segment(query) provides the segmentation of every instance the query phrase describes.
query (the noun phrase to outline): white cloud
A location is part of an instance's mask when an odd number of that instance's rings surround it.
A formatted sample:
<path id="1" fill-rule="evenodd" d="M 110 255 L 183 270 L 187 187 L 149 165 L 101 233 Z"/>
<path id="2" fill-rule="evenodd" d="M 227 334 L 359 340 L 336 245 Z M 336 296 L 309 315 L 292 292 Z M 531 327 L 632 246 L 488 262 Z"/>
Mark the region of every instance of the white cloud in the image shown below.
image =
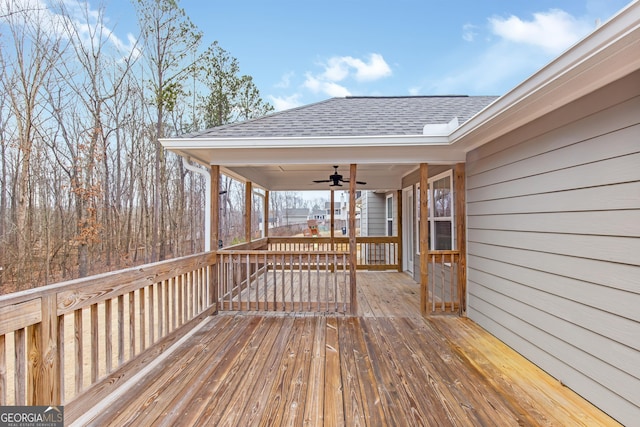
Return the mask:
<path id="1" fill-rule="evenodd" d="M 481 33 L 481 27 L 468 24 L 463 27 L 463 39 L 476 42 L 472 50 L 467 49 L 464 64 L 448 69 L 445 75 L 427 77 L 421 86 L 409 88 L 411 94 L 426 93 L 484 95 L 501 95 L 530 76 L 551 60 L 571 46 L 595 28 L 594 20 L 587 16 L 575 17 L 562 10 L 554 9 L 548 11 L 535 13 L 528 19 L 515 16 L 503 17 L 493 17 L 488 19 L 489 28 L 492 38 Z"/>
<path id="2" fill-rule="evenodd" d="M 322 79 L 334 82 L 341 81 L 348 77 L 349 73 L 349 68 L 346 59 L 351 57 L 331 57 L 325 67 L 325 71 L 321 75 Z"/>
<path id="3" fill-rule="evenodd" d="M 285 89 L 290 87 L 292 78 L 295 77 L 295 72 L 291 71 L 282 75 L 281 80 L 277 83 L 275 85 L 276 89 L 277 88 Z"/>
<path id="4" fill-rule="evenodd" d="M 322 93 L 331 97 L 341 97 L 350 96 L 351 94 L 349 90 L 343 86 L 331 81 L 327 81 L 321 78 L 318 78 L 308 73 L 306 76 L 306 80 L 303 84 L 304 87 L 315 93 Z"/>
<path id="5" fill-rule="evenodd" d="M 0 0 L 0 16 L 10 16 L 19 11 L 37 20 L 37 25 L 52 35 L 69 39 L 69 31 L 75 31 L 78 39 L 84 44 L 99 43 L 103 40 L 92 40 L 91 34 L 97 35 L 104 40 L 108 40 L 115 49 L 122 54 L 128 54 L 133 53 L 138 56 L 140 51 L 135 47 L 137 41 L 133 35 L 127 34 L 126 42 L 119 37 L 109 28 L 105 24 L 109 22 L 105 16 L 100 22 L 101 10 L 92 9 L 90 3 L 85 1 L 63 1 L 59 3 L 40 0 Z M 61 7 L 64 11 L 60 12 Z"/>
<path id="6" fill-rule="evenodd" d="M 477 29 L 478 29 L 475 25 L 471 24 L 468 23 L 463 26 L 463 32 L 462 39 L 468 42 L 472 42 L 474 41 L 477 34 Z"/>
<path id="7" fill-rule="evenodd" d="M 581 20 L 577 19 L 563 10 L 553 9 L 547 12 L 541 12 L 533 14 L 533 20 L 527 21 L 513 15 L 505 19 L 498 17 L 489 18 L 489 22 L 492 32 L 507 41 L 542 48 L 546 53 L 558 54 L 568 48 L 591 30 L 592 26 Z"/>
<path id="8" fill-rule="evenodd" d="M 294 94 L 287 97 L 282 97 L 270 96 L 271 103 L 274 107 L 275 111 L 281 111 L 297 107 L 303 104 L 300 102 L 301 94 Z"/>
<path id="9" fill-rule="evenodd" d="M 369 55 L 368 61 L 366 62 L 360 59 L 349 56 L 335 57 L 330 58 L 328 62 L 325 66 L 325 70 L 322 75 L 324 79 L 335 82 L 343 80 L 351 76 L 357 81 L 361 82 L 372 81 L 391 76 L 392 70 L 380 54 L 374 53 Z"/>
<path id="10" fill-rule="evenodd" d="M 348 81 L 354 81 L 360 83 L 373 81 L 390 76 L 392 74 L 392 70 L 381 55 L 375 53 L 370 55 L 364 60 L 350 56 L 337 56 L 329 58 L 325 63 L 319 63 L 323 70 L 318 73 L 307 72 L 305 75 L 305 80 L 302 86 L 308 90 L 316 94 L 320 93 L 332 97 L 341 97 L 350 96 L 351 92 L 343 82 Z"/>

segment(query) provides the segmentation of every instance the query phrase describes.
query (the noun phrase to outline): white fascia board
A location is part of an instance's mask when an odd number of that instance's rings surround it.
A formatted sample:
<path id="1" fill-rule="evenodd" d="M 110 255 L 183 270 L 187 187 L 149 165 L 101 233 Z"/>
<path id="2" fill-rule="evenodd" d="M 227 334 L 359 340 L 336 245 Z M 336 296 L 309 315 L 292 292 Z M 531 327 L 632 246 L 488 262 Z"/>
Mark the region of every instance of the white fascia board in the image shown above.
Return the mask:
<path id="1" fill-rule="evenodd" d="M 164 138 L 159 140 L 166 149 L 177 150 L 206 149 L 279 148 L 301 148 L 322 147 L 326 148 L 343 147 L 354 147 L 407 146 L 442 145 L 449 145 L 449 135 L 399 135 L 395 136 L 377 136 L 355 137 L 346 136 L 310 137 L 275 137 L 253 138 Z"/>
<path id="2" fill-rule="evenodd" d="M 446 144 L 429 146 L 421 145 L 397 147 L 384 146 L 352 147 L 337 147 L 329 149 L 323 146 L 312 146 L 305 148 L 245 148 L 209 149 L 200 147 L 193 149 L 171 150 L 180 155 L 193 158 L 205 164 L 215 164 L 233 166 L 287 164 L 340 164 L 356 163 L 379 164 L 389 163 L 410 164 L 423 162 L 434 163 L 447 163 L 464 161 L 466 155 L 464 151 Z"/>

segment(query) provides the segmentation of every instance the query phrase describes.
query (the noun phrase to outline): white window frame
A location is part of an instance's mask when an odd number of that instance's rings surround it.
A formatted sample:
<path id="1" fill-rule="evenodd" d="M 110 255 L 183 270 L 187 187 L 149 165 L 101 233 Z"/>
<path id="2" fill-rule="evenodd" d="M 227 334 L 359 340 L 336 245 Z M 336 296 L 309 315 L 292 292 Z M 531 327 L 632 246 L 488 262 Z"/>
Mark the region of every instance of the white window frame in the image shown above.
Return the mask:
<path id="1" fill-rule="evenodd" d="M 385 213 L 386 217 L 385 224 L 385 233 L 387 237 L 393 236 L 393 194 L 387 194 L 385 201 Z M 391 228 L 391 234 L 388 233 Z"/>
<path id="2" fill-rule="evenodd" d="M 435 240 L 436 236 L 435 229 L 435 223 L 441 221 L 449 221 L 451 224 L 451 248 L 455 250 L 455 214 L 454 210 L 455 206 L 455 198 L 453 178 L 453 170 L 451 169 L 428 179 L 429 189 L 429 210 L 428 219 L 430 230 L 430 248 L 435 251 Z M 448 177 L 449 179 L 449 187 L 451 198 L 451 208 L 450 206 L 451 216 L 443 217 L 436 217 L 434 208 L 433 197 L 434 192 L 433 185 L 435 182 Z"/>

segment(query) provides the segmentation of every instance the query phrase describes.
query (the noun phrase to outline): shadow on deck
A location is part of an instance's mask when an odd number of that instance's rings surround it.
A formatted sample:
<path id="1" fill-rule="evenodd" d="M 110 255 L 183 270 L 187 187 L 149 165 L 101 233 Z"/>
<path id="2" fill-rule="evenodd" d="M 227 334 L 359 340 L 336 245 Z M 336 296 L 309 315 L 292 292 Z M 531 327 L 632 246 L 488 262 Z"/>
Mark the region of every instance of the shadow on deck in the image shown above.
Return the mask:
<path id="1" fill-rule="evenodd" d="M 142 360 L 115 373 L 117 388 L 105 386 L 91 388 L 65 406 L 65 420 L 76 425 L 169 425 L 176 426 L 213 425 L 246 426 L 251 425 L 370 426 L 468 425 L 617 425 L 614 421 L 527 361 L 468 319 L 449 316 L 422 318 L 419 311 L 419 285 L 402 273 L 359 272 L 358 277 L 358 316 L 294 313 L 227 312 L 205 318 L 198 326 L 172 344 L 172 348 L 152 360 Z"/>

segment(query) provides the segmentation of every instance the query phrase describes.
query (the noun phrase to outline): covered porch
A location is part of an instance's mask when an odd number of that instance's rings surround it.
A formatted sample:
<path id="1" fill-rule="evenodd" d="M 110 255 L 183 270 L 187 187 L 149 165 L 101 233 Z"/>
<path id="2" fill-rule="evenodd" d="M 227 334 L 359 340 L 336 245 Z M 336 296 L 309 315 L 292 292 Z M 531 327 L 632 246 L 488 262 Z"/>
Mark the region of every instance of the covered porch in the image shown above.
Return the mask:
<path id="1" fill-rule="evenodd" d="M 464 315 L 466 287 L 465 234 L 465 163 L 435 165 L 436 173 L 449 170 L 451 176 L 445 195 L 449 218 L 446 249 L 434 248 L 432 216 L 434 195 L 428 164 L 377 164 L 351 164 L 344 168 L 350 171 L 344 177 L 349 193 L 347 226 L 348 236 L 340 236 L 335 225 L 335 192 L 330 188 L 330 213 L 328 232 L 321 237 L 273 237 L 269 235 L 269 200 L 271 191 L 264 186 L 268 182 L 275 190 L 307 188 L 311 178 L 326 169 L 325 165 L 281 166 L 277 174 L 272 174 L 271 167 L 231 168 L 214 165 L 207 169 L 193 167 L 210 177 L 210 222 L 206 224 L 207 250 L 220 239 L 218 183 L 223 172 L 243 182 L 245 187 L 243 243 L 228 247 L 219 247 L 216 251 L 216 267 L 212 280 L 216 283 L 213 298 L 221 311 L 290 311 L 331 312 L 354 314 L 358 312 L 357 271 L 389 271 L 406 272 L 418 282 L 420 310 L 423 315 L 446 313 Z M 387 224 L 379 235 L 360 235 L 356 222 L 356 206 L 362 191 L 373 191 L 387 198 L 386 208 Z M 256 233 L 254 222 L 256 194 L 263 199 L 260 232 Z M 411 176 L 414 181 L 405 186 L 406 176 Z M 251 181 L 240 172 L 260 182 Z"/>

